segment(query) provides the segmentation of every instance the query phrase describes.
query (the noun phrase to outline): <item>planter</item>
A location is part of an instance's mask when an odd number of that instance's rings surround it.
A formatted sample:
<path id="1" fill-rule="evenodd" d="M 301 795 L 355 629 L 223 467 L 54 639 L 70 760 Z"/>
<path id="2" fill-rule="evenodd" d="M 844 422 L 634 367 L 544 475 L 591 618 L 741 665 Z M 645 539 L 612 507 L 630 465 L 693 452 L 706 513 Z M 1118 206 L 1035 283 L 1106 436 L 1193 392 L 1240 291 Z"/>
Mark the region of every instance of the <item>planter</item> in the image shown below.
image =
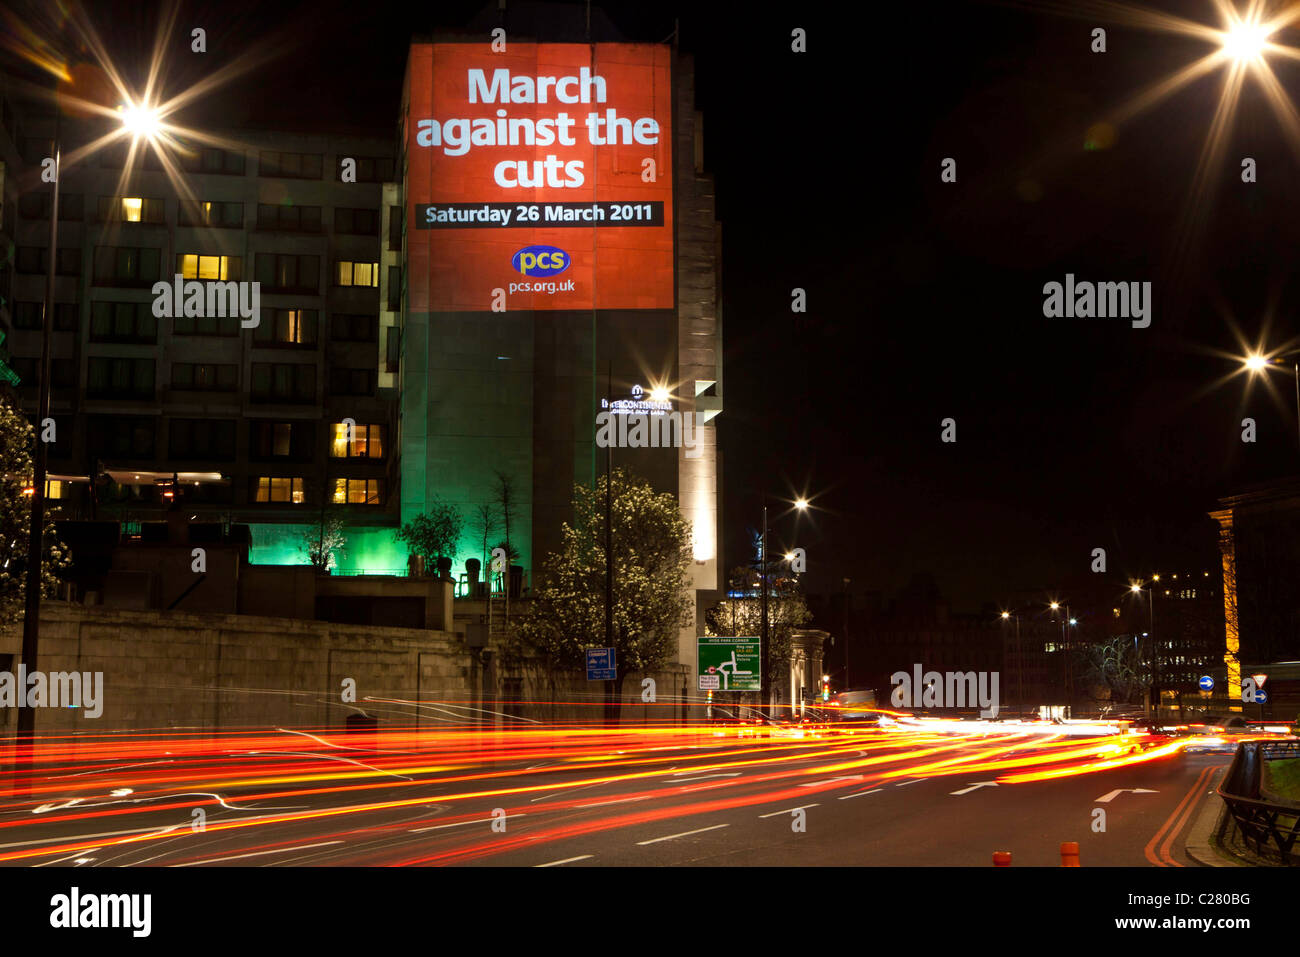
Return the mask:
<path id="1" fill-rule="evenodd" d="M 439 557 L 436 561 L 436 566 L 439 578 L 444 579 L 450 578 L 450 573 L 452 566 L 452 559 L 447 557 Z"/>

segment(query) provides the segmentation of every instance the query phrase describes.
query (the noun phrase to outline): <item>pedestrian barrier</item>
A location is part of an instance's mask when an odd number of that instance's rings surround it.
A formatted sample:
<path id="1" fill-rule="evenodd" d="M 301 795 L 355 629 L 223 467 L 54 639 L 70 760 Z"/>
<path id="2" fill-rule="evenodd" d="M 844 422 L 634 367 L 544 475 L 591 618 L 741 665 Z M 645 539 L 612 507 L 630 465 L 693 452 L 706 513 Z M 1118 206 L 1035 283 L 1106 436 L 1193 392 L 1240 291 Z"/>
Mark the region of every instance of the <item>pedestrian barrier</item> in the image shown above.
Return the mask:
<path id="1" fill-rule="evenodd" d="M 1005 867 L 1011 866 L 1011 852 L 1007 851 L 995 851 L 993 854 L 993 862 L 994 866 Z"/>
<path id="2" fill-rule="evenodd" d="M 1061 867 L 1080 867 L 1080 863 L 1078 842 L 1062 842 L 1060 846 L 1061 862 Z"/>
<path id="3" fill-rule="evenodd" d="M 1249 847 L 1253 843 L 1255 852 L 1266 859 L 1275 855 L 1283 866 L 1300 864 L 1295 851 L 1296 842 L 1300 835 L 1300 803 L 1265 799 L 1260 790 L 1264 762 L 1281 758 L 1300 758 L 1300 739 L 1274 742 L 1243 742 L 1239 744 L 1234 759 L 1217 790 L 1228 812 L 1222 819 L 1218 832 L 1218 839 L 1223 843 L 1229 824 L 1234 825 Z"/>

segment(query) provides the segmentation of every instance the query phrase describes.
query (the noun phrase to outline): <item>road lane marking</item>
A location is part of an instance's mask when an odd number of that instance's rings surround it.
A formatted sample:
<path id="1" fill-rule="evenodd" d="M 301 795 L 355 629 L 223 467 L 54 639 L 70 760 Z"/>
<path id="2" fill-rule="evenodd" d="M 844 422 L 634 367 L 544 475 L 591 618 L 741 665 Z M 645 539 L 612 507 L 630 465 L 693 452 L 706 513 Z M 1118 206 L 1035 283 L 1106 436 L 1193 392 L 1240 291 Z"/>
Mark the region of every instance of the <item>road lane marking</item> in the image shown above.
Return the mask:
<path id="1" fill-rule="evenodd" d="M 957 796 L 966 794 L 987 786 L 992 787 L 998 786 L 996 782 L 987 781 L 976 783 L 966 788 L 951 792 L 950 795 Z"/>
<path id="2" fill-rule="evenodd" d="M 841 781 L 859 781 L 864 779 L 864 775 L 855 775 L 851 776 L 845 776 L 813 782 L 810 782 L 798 785 L 800 787 L 812 787 L 829 784 Z"/>
<path id="3" fill-rule="evenodd" d="M 1132 788 L 1130 789 L 1119 789 L 1113 790 L 1102 796 L 1096 799 L 1094 803 L 1108 803 L 1118 796 L 1123 793 L 1132 793 L 1136 794 L 1143 793 L 1158 793 L 1158 791 L 1144 788 Z"/>
<path id="4" fill-rule="evenodd" d="M 731 825 L 725 823 L 717 825 L 669 835 L 644 841 L 637 842 L 638 846 L 642 846 L 696 834 L 727 827 Z"/>
<path id="5" fill-rule="evenodd" d="M 817 803 L 802 806 L 764 814 L 757 816 L 761 819 L 782 815 L 791 814 L 796 811 L 803 810 L 819 806 L 821 805 Z"/>
<path id="6" fill-rule="evenodd" d="M 587 854 L 559 860 L 537 865 L 534 867 L 552 867 L 592 858 L 594 855 Z"/>
<path id="7" fill-rule="evenodd" d="M 603 781 L 596 781 L 591 784 L 575 788 L 554 791 L 540 795 L 534 798 L 530 799 L 530 803 L 535 803 L 538 801 L 545 800 L 592 787 L 609 782 Z"/>
<path id="8" fill-rule="evenodd" d="M 1212 765 L 1202 770 L 1195 782 L 1144 849 L 1144 856 L 1151 863 L 1157 866 L 1184 866 L 1168 855 L 1169 848 L 1196 804 L 1196 800 L 1209 776 L 1220 769 L 1221 765 Z M 1168 838 L 1157 853 L 1157 845 L 1168 831 Z"/>
<path id="9" fill-rule="evenodd" d="M 451 828 L 472 824 L 491 823 L 495 820 L 507 820 L 518 817 L 525 816 L 525 813 L 521 812 L 513 815 L 507 815 L 503 818 L 495 818 L 479 819 L 445 824 L 415 829 L 408 829 L 408 833 L 419 833 L 432 830 Z"/>
<path id="10" fill-rule="evenodd" d="M 880 792 L 884 789 L 878 788 L 857 792 L 837 798 L 839 800 L 844 800 L 857 797 Z"/>
<path id="11" fill-rule="evenodd" d="M 235 860 L 252 857 L 284 853 L 301 850 L 345 843 L 341 840 L 337 840 L 264 851 L 254 852 L 231 856 L 221 856 L 209 858 L 202 860 L 171 865 L 171 867 L 186 867 Z"/>
<path id="12" fill-rule="evenodd" d="M 577 806 L 573 809 L 584 809 L 605 806 L 615 804 L 639 801 L 649 799 L 650 795 L 644 795 L 600 802 Z"/>
<path id="13" fill-rule="evenodd" d="M 897 787 L 901 787 L 920 782 L 927 779 L 923 778 L 917 778 L 905 781 L 899 782 L 894 785 Z"/>
<path id="14" fill-rule="evenodd" d="M 720 778 L 725 778 L 741 776 L 741 772 L 733 772 L 729 773 L 723 773 L 686 778 L 677 779 L 672 783 L 685 783 L 693 781 L 706 780 Z"/>

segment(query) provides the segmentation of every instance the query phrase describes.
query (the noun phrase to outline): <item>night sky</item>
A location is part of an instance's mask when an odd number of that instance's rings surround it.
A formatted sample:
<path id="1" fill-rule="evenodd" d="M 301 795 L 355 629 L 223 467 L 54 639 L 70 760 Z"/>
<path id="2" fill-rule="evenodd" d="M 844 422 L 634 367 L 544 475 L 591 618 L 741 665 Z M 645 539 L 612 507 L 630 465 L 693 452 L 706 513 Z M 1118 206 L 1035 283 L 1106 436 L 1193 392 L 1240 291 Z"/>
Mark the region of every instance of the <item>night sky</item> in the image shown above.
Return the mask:
<path id="1" fill-rule="evenodd" d="M 1164 567 L 1213 567 L 1216 525 L 1204 515 L 1221 495 L 1299 469 L 1292 379 L 1272 373 L 1277 398 L 1240 376 L 1210 388 L 1237 367 L 1238 338 L 1279 349 L 1293 332 L 1300 152 L 1249 75 L 1217 156 L 1197 174 L 1226 73 L 1219 67 L 1114 129 L 1113 143 L 1091 130 L 1139 92 L 1215 49 L 1203 41 L 1057 12 L 1101 5 L 904 3 L 788 8 L 606 5 L 607 16 L 632 39 L 662 41 L 680 17 L 682 49 L 695 55 L 708 170 L 715 176 L 724 238 L 724 557 L 729 567 L 747 560 L 747 531 L 759 521 L 759 494 L 811 496 L 818 511 L 796 531 L 793 517 L 773 521 L 775 547 L 802 544 L 809 556 L 808 591 L 894 591 L 918 572 L 929 572 L 956 607 L 967 610 L 1086 572 L 1094 547 L 1106 547 L 1111 569 L 1139 576 Z M 209 29 L 208 58 L 178 57 L 168 77 L 180 86 L 266 44 L 276 58 L 180 118 L 186 124 L 393 131 L 409 37 L 474 21 L 484 3 L 429 3 L 421 23 L 410 5 L 381 2 L 289 5 L 224 3 L 182 4 L 178 34 L 197 24 Z M 1079 280 L 1152 282 L 1154 316 L 1145 330 L 1122 319 L 1046 319 L 1043 283 Z M 132 2 L 94 4 L 90 12 L 119 58 L 143 62 L 159 7 Z M 1150 4 L 1217 27 L 1211 3 Z M 1300 91 L 1300 61 L 1271 58 L 1282 89 Z M 1258 162 L 1258 183 L 1242 184 L 1239 163 L 1248 155 Z M 1091 30 L 1106 27 L 1108 53 L 1090 53 Z M 808 30 L 808 53 L 789 51 L 794 26 Z M 1259 423 L 1256 445 L 1239 440 L 1246 414 Z M 789 310 L 793 287 L 807 289 L 808 313 Z M 939 182 L 944 157 L 957 160 L 957 183 Z M 957 419 L 957 443 L 939 441 L 944 417 Z M 1300 31 L 1287 30 L 1274 39 L 1300 44 Z"/>

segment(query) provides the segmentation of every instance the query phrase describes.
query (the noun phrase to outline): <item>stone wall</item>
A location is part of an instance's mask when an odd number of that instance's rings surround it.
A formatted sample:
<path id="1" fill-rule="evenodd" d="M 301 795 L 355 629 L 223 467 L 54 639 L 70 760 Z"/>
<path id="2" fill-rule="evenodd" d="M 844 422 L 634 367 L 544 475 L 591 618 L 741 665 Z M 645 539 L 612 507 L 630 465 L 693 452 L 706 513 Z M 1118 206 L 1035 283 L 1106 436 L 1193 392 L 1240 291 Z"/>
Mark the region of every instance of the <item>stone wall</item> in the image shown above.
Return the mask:
<path id="1" fill-rule="evenodd" d="M 42 604 L 39 670 L 43 672 L 103 672 L 102 715 L 94 720 L 75 708 L 38 708 L 37 729 L 42 732 L 193 727 L 212 730 L 282 726 L 344 729 L 349 715 L 368 714 L 383 727 L 447 728 L 460 723 L 520 724 L 532 721 L 599 721 L 604 684 L 569 670 L 557 672 L 526 649 L 506 647 L 495 637 L 485 648 L 470 648 L 461 633 L 244 615 L 201 614 L 113 608 L 49 601 Z M 628 721 L 681 721 L 685 667 L 672 666 L 655 673 L 657 700 L 653 706 L 641 702 L 642 675 L 627 676 L 622 696 Z M 0 635 L 0 671 L 17 672 L 21 645 L 21 628 Z M 13 735 L 17 710 L 0 707 L 0 735 Z M 356 704 L 342 701 L 343 680 L 356 681 Z"/>

